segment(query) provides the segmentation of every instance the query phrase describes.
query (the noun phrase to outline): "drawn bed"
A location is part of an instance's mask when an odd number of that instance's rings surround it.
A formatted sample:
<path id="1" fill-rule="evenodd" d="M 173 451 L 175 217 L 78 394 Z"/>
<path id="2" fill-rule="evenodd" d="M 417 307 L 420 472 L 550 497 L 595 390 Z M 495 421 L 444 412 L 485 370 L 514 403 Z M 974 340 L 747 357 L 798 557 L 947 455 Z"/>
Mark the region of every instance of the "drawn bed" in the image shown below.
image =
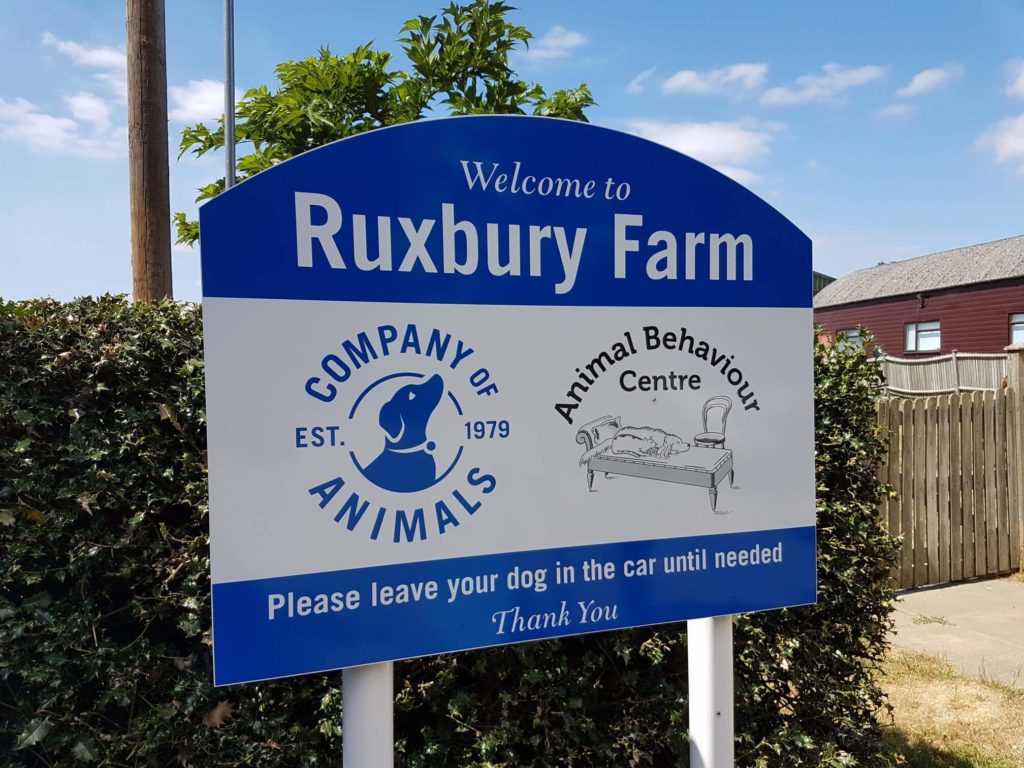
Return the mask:
<path id="1" fill-rule="evenodd" d="M 613 475 L 663 481 L 707 488 L 713 512 L 717 513 L 718 485 L 733 472 L 733 455 L 730 449 L 693 446 L 684 452 L 667 457 L 639 457 L 606 453 L 592 457 L 586 464 L 588 490 L 593 490 L 595 472 L 603 472 L 606 477 Z M 576 442 L 584 446 L 584 451 L 589 452 L 601 442 L 611 438 L 622 428 L 621 417 L 606 416 L 582 425 L 576 436 Z"/>

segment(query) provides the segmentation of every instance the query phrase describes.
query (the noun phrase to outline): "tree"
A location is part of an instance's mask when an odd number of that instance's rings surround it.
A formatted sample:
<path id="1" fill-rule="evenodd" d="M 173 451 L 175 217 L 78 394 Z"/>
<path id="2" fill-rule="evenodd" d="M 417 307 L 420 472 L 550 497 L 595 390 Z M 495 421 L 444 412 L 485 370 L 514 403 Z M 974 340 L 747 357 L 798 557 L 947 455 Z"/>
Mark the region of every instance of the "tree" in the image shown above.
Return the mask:
<path id="1" fill-rule="evenodd" d="M 543 87 L 520 79 L 509 65 L 509 55 L 519 44 L 526 45 L 533 36 L 525 27 L 511 24 L 506 17 L 513 8 L 505 3 L 478 0 L 468 5 L 451 4 L 438 15 L 413 18 L 404 23 L 399 40 L 410 66 L 409 71 L 392 69 L 392 55 L 366 44 L 341 57 L 322 47 L 316 56 L 280 64 L 275 70 L 279 86 L 273 93 L 265 85 L 248 90 L 237 106 L 236 143 L 249 144 L 249 151 L 236 161 L 238 178 L 245 179 L 295 155 L 324 144 L 373 129 L 415 120 L 443 110 L 452 115 L 495 113 L 544 115 L 586 121 L 584 110 L 595 103 L 586 84 L 547 95 Z M 201 123 L 183 130 L 178 158 L 189 152 L 199 156 L 224 147 L 223 118 L 213 127 Z M 192 244 L 199 240 L 198 224 L 179 212 L 174 215 L 178 243 Z M 225 189 L 223 177 L 199 189 L 197 203 L 214 197 Z"/>

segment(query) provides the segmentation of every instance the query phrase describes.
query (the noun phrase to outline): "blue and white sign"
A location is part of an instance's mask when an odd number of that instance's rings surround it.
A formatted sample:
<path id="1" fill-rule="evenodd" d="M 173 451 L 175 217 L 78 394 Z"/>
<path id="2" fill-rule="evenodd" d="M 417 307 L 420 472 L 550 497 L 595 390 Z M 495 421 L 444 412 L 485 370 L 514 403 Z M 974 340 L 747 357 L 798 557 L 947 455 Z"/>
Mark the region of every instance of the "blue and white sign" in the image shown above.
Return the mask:
<path id="1" fill-rule="evenodd" d="M 591 125 L 545 118 L 483 116 L 418 122 L 363 134 L 303 154 L 246 181 L 203 206 L 201 216 L 209 440 L 215 675 L 217 684 L 238 683 L 501 644 L 810 603 L 815 600 L 811 272 L 811 241 L 777 211 L 725 176 L 664 146 Z"/>

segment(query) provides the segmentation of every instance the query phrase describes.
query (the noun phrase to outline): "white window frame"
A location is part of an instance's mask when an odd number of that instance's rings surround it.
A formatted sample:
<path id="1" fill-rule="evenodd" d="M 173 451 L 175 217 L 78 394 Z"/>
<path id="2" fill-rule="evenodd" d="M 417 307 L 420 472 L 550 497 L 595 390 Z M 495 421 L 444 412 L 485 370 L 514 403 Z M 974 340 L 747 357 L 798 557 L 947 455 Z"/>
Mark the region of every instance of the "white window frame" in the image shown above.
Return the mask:
<path id="1" fill-rule="evenodd" d="M 938 352 L 941 348 L 941 324 L 940 320 L 908 323 L 905 326 L 905 352 Z"/>
<path id="2" fill-rule="evenodd" d="M 839 329 L 836 334 L 838 339 L 839 334 L 845 334 L 845 346 L 854 349 L 859 349 L 863 347 L 865 339 L 858 328 L 850 328 L 848 329 Z"/>
<path id="3" fill-rule="evenodd" d="M 1009 344 L 1024 344 L 1024 313 L 1012 313 L 1009 317 Z"/>

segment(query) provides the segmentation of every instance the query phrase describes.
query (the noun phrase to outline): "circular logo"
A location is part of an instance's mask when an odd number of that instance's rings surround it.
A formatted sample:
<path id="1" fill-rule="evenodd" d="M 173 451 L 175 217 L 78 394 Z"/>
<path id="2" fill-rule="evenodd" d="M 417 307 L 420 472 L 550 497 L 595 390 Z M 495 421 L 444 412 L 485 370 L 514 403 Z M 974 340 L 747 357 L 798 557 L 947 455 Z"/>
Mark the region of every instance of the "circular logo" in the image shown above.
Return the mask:
<path id="1" fill-rule="evenodd" d="M 474 345 L 443 329 L 411 323 L 385 324 L 351 334 L 320 359 L 318 369 L 305 380 L 304 394 L 328 407 L 295 430 L 294 445 L 297 450 L 329 449 L 312 455 L 325 475 L 304 490 L 346 531 L 377 541 L 405 544 L 447 534 L 477 515 L 499 483 L 492 469 L 496 450 L 512 437 L 512 425 L 501 408 L 500 386 Z"/>

